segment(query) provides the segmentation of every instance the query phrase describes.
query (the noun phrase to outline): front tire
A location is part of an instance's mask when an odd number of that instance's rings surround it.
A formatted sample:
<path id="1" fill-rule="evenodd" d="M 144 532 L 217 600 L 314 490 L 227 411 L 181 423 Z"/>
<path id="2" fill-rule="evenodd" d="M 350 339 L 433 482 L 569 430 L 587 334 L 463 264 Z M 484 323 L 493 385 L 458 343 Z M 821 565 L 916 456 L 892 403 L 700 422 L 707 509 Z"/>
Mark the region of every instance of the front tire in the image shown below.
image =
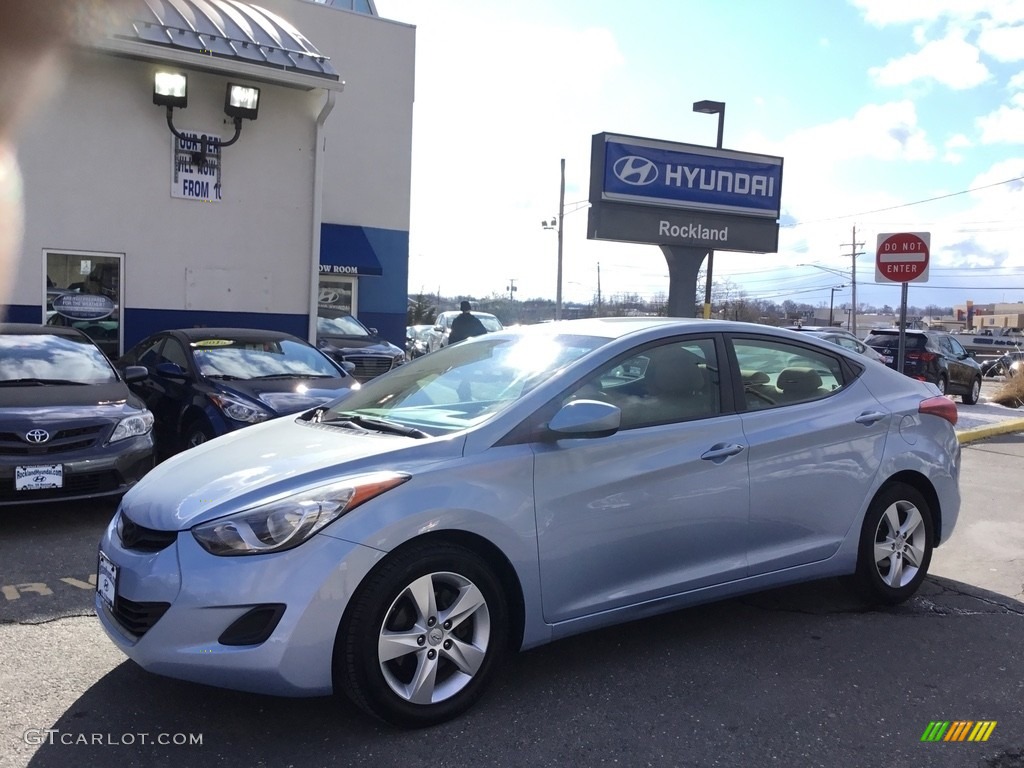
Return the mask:
<path id="1" fill-rule="evenodd" d="M 508 631 L 508 611 L 505 597 L 497 578 L 479 555 L 454 543 L 416 544 L 389 557 L 359 587 L 342 622 L 335 645 L 334 666 L 335 690 L 343 689 L 358 706 L 382 720 L 403 727 L 426 727 L 452 719 L 473 705 L 484 692 L 506 650 Z"/>
<path id="2" fill-rule="evenodd" d="M 204 420 L 200 419 L 190 423 L 184 431 L 182 441 L 182 449 L 185 450 L 196 447 L 214 438 L 213 431 Z"/>
<path id="3" fill-rule="evenodd" d="M 892 605 L 905 601 L 915 593 L 926 576 L 931 559 L 934 539 L 932 512 L 923 495 L 913 487 L 902 483 L 896 483 L 881 490 L 872 503 L 866 515 L 861 533 L 856 577 L 864 595 L 873 602 Z"/>

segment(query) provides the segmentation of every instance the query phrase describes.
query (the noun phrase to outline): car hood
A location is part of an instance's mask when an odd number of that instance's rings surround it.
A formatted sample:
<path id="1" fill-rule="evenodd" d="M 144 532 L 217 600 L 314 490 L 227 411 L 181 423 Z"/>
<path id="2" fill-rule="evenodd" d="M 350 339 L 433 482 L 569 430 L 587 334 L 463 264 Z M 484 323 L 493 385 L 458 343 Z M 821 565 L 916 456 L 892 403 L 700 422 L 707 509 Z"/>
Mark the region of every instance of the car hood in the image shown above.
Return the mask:
<path id="1" fill-rule="evenodd" d="M 350 391 L 356 379 L 323 380 L 319 379 L 281 380 L 266 380 L 238 381 L 228 382 L 217 388 L 220 392 L 239 394 L 247 398 L 257 401 L 276 415 L 287 415 L 307 410 L 344 395 Z"/>
<path id="2" fill-rule="evenodd" d="M 402 350 L 389 342 L 381 340 L 356 337 L 319 337 L 318 346 L 323 352 L 344 354 L 351 353 L 373 353 L 391 356 L 401 354 Z"/>
<path id="3" fill-rule="evenodd" d="M 143 407 L 140 400 L 130 392 L 126 384 L 119 381 L 105 384 L 91 385 L 46 385 L 4 386 L 0 387 L 0 401 L 3 405 L 0 409 L 0 413 L 8 413 L 16 409 L 36 409 L 48 407 L 75 408 L 87 408 L 91 406 L 101 413 L 109 413 L 113 407 L 128 404 L 138 408 Z"/>
<path id="4" fill-rule="evenodd" d="M 344 477 L 381 469 L 408 469 L 425 461 L 433 462 L 461 456 L 465 437 L 421 439 L 308 424 L 290 416 L 255 425 L 220 437 L 172 457 L 149 472 L 123 499 L 122 508 L 136 524 L 159 530 L 180 530 L 282 496 Z"/>

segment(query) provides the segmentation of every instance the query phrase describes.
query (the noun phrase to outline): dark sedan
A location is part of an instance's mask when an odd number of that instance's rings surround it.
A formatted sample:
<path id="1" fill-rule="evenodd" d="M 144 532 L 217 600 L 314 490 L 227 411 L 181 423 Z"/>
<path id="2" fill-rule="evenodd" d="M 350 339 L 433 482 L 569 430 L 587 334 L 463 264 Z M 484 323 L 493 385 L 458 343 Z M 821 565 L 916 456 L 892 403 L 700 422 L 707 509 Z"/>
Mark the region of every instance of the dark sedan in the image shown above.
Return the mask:
<path id="1" fill-rule="evenodd" d="M 346 394 L 360 384 L 340 366 L 303 339 L 282 332 L 232 328 L 193 328 L 160 332 L 140 342 L 117 361 L 119 366 L 145 365 L 149 376 L 132 384 L 133 390 L 142 397 L 155 416 L 158 447 L 165 454 L 200 444 L 212 438 L 275 417 L 303 411 Z"/>
<path id="2" fill-rule="evenodd" d="M 321 316 L 317 318 L 317 346 L 338 363 L 350 363 L 354 365 L 353 374 L 359 381 L 366 381 L 402 365 L 406 360 L 406 351 L 380 337 L 375 328 L 368 328 L 351 315 L 343 315 L 336 317 L 327 317 Z"/>
<path id="3" fill-rule="evenodd" d="M 127 382 L 145 376 L 145 370 L 128 367 L 121 376 L 94 342 L 77 329 L 27 324 L 0 324 L 0 505 L 113 496 L 125 493 L 154 465 L 153 416 L 141 400 L 130 392 Z"/>

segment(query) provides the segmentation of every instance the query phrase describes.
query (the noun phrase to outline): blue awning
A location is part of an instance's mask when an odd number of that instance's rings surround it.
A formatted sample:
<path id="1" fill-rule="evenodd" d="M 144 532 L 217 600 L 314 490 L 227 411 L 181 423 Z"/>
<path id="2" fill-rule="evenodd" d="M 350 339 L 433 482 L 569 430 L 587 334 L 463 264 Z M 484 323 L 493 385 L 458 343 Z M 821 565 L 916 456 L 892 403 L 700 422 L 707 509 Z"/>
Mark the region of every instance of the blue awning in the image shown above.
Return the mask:
<path id="1" fill-rule="evenodd" d="M 378 277 L 384 273 L 374 248 L 367 235 L 365 228 L 359 226 L 330 224 L 323 223 L 321 227 L 320 259 L 321 271 L 325 273 L 354 274 L 361 276 L 373 275 Z"/>

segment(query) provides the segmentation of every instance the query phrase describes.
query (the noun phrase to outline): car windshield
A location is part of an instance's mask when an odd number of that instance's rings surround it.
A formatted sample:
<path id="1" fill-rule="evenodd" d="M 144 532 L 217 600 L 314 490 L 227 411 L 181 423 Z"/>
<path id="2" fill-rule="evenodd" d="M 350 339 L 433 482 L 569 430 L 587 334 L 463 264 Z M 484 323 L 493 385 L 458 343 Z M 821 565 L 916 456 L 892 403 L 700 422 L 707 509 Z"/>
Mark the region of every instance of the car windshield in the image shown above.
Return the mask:
<path id="1" fill-rule="evenodd" d="M 116 371 L 105 356 L 93 342 L 83 337 L 72 337 L 41 333 L 37 334 L 10 334 L 0 335 L 0 384 L 104 384 L 118 381 Z"/>
<path id="2" fill-rule="evenodd" d="M 453 432 L 483 423 L 569 364 L 606 342 L 604 338 L 587 336 L 502 335 L 477 337 L 416 359 L 384 377 L 369 382 L 322 415 L 322 422 L 343 421 L 351 414 L 380 418 L 417 428 L 431 435 Z"/>
<path id="3" fill-rule="evenodd" d="M 192 342 L 191 346 L 196 363 L 202 375 L 209 377 L 227 377 L 246 380 L 282 376 L 309 377 L 337 377 L 341 375 L 324 355 L 309 345 L 287 339 L 245 340 L 211 338 Z"/>
<path id="4" fill-rule="evenodd" d="M 484 327 L 489 332 L 495 332 L 503 329 L 503 327 L 496 317 L 488 315 L 477 315 Z"/>
<path id="5" fill-rule="evenodd" d="M 321 317 L 317 317 L 317 334 L 323 336 L 353 336 L 366 337 L 370 336 L 368 329 L 352 316 L 347 315 L 333 318 Z"/>

